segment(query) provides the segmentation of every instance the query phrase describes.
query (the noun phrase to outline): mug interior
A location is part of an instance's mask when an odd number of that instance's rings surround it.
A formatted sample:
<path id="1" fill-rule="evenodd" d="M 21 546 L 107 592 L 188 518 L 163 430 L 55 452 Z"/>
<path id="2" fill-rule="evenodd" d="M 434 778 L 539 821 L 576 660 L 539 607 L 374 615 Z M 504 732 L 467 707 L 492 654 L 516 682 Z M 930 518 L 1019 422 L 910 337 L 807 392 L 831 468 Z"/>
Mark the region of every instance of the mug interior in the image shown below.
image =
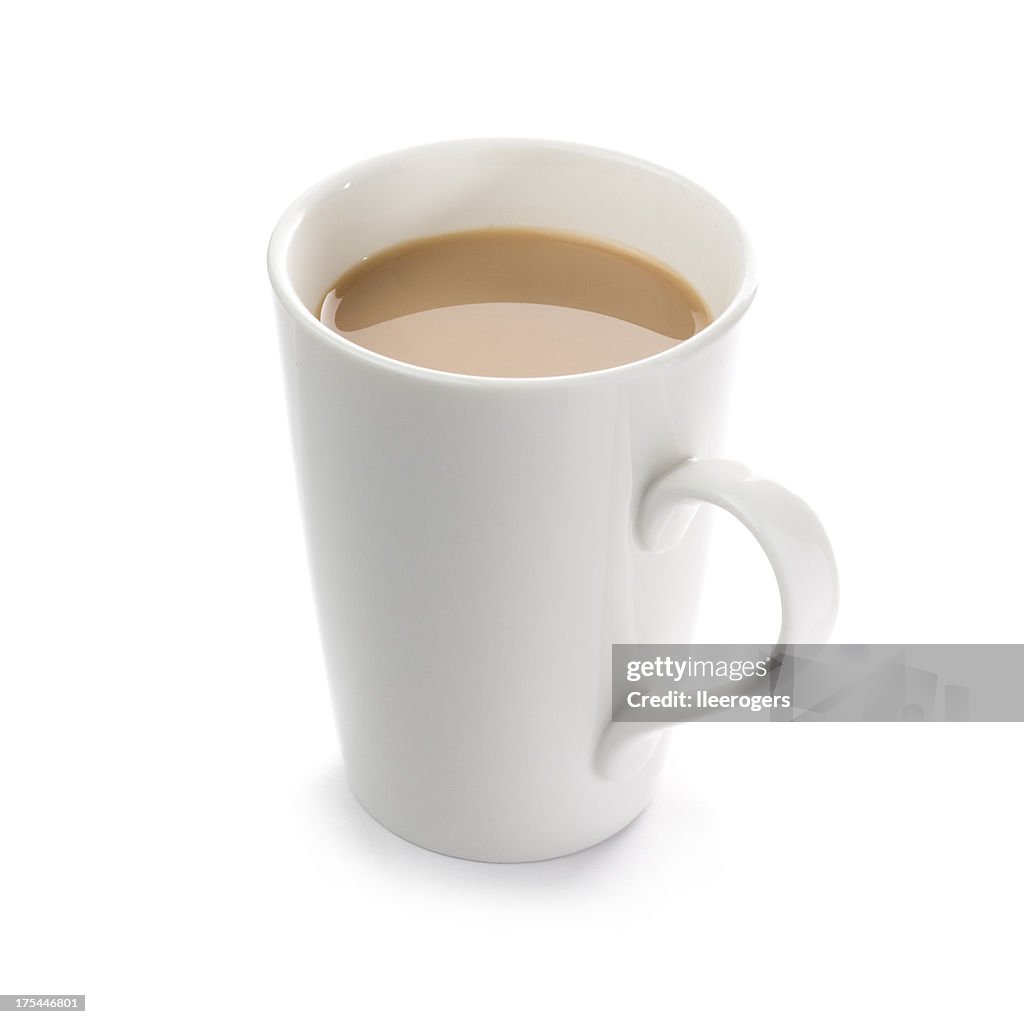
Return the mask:
<path id="1" fill-rule="evenodd" d="M 290 292 L 314 319 L 328 290 L 344 272 L 369 255 L 409 240 L 465 230 L 507 226 L 546 228 L 586 235 L 644 252 L 681 274 L 704 298 L 715 321 L 731 309 L 741 314 L 754 290 L 752 258 L 743 230 L 727 208 L 700 187 L 667 170 L 621 154 L 562 143 L 509 140 L 484 140 L 435 144 L 385 155 L 352 167 L 315 186 L 291 207 L 275 230 L 270 252 L 270 271 L 279 294 Z"/>

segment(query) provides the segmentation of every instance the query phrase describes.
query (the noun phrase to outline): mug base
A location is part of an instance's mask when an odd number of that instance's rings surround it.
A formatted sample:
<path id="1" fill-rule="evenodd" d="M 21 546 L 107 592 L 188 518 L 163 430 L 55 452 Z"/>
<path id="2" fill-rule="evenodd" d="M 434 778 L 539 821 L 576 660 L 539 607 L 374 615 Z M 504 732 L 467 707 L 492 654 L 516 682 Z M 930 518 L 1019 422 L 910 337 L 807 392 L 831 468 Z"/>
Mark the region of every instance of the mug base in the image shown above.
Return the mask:
<path id="1" fill-rule="evenodd" d="M 486 842 L 444 844 L 420 840 L 405 833 L 402 829 L 391 824 L 380 815 L 371 810 L 350 784 L 349 788 L 360 807 L 378 824 L 397 837 L 421 849 L 455 859 L 484 863 L 533 863 L 557 859 L 584 852 L 608 841 L 624 831 L 637 820 L 650 804 L 653 794 L 623 820 L 616 822 L 612 827 L 581 841 L 536 843 L 516 843 L 516 848 L 504 850 L 498 848 L 488 849 Z"/>

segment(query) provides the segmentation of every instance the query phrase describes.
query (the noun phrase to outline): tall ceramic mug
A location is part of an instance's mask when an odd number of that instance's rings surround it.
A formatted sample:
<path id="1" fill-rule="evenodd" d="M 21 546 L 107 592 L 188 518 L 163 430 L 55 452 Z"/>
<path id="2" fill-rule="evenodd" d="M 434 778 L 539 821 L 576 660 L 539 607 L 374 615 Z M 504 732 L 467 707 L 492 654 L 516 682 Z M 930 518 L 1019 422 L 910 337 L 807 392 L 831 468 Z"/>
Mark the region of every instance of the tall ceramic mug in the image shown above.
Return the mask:
<path id="1" fill-rule="evenodd" d="M 785 643 L 824 641 L 835 617 L 837 589 L 832 549 L 814 513 L 792 493 L 717 455 L 739 324 L 756 291 L 747 238 L 731 213 L 707 192 L 674 173 L 621 154 L 549 141 L 487 140 L 442 143 L 386 155 L 344 170 L 309 190 L 284 213 L 271 238 L 268 268 L 276 297 L 295 458 L 322 640 L 349 782 L 358 801 L 386 828 L 423 847 L 464 858 L 511 862 L 555 857 L 588 847 L 622 829 L 650 802 L 663 759 L 665 725 L 612 722 L 610 662 L 612 643 L 687 642 L 694 617 L 707 538 L 704 502 L 730 510 L 764 547 L 779 580 Z M 642 251 L 682 273 L 703 296 L 715 319 L 706 329 L 666 351 L 622 366 L 559 377 L 514 379 L 467 376 L 406 364 L 354 345 L 318 322 L 319 303 L 338 277 L 365 256 L 410 239 L 491 226 L 527 226 L 579 233 Z"/>

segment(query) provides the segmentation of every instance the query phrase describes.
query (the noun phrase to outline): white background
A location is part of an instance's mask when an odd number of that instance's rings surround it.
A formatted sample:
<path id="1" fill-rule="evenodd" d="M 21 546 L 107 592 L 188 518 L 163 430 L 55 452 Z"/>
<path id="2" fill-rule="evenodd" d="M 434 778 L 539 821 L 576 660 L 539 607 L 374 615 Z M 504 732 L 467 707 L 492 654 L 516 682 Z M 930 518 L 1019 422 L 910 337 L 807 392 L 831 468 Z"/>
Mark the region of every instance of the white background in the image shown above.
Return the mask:
<path id="1" fill-rule="evenodd" d="M 678 735 L 660 797 L 632 828 L 599 848 L 555 862 L 509 867 L 458 862 L 415 849 L 376 826 L 348 796 L 330 717 L 304 560 L 264 261 L 265 242 L 280 210 L 310 182 L 370 154 L 434 139 L 502 135 L 560 138 L 625 150 L 677 169 L 712 189 L 745 220 L 760 260 L 761 292 L 750 313 L 730 452 L 805 495 L 833 536 L 845 588 L 837 639 L 868 642 L 1022 642 L 1020 487 L 1022 235 L 1019 34 L 1006 3 L 926 4 L 380 3 L 18 4 L 6 13 L 0 49 L 3 104 L 0 617 L 0 992 L 85 992 L 94 1021 L 696 1020 L 1020 1020 L 1022 726 L 693 727 Z M 763 637 L 777 615 L 769 572 L 742 529 L 721 523 L 703 628 Z"/>

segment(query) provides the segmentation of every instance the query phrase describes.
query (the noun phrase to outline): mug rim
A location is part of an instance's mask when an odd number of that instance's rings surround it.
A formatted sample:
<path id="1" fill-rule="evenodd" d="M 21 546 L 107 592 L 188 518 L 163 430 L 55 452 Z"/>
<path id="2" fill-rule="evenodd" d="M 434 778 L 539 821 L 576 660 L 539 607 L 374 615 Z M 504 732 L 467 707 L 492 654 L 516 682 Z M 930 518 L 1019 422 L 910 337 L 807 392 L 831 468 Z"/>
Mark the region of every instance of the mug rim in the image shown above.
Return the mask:
<path id="1" fill-rule="evenodd" d="M 285 209 L 272 232 L 267 253 L 267 267 L 273 291 L 284 310 L 301 325 L 309 328 L 320 341 L 343 353 L 376 365 L 381 369 L 434 383 L 508 389 L 583 384 L 658 368 L 674 360 L 692 359 L 707 349 L 739 321 L 751 303 L 757 290 L 756 271 L 751 243 L 740 221 L 722 201 L 698 184 L 671 169 L 622 152 L 583 144 L 546 139 L 497 137 L 447 140 L 394 150 L 358 162 L 329 175 L 306 190 Z M 743 262 L 741 283 L 723 312 L 693 336 L 645 358 L 590 371 L 561 375 L 526 377 L 498 377 L 464 374 L 405 362 L 363 347 L 326 326 L 303 304 L 288 275 L 287 260 L 294 234 L 309 209 L 358 174 L 372 172 L 375 165 L 436 150 L 475 147 L 552 150 L 619 163 L 665 178 L 694 192 L 720 212 L 737 233 Z"/>

